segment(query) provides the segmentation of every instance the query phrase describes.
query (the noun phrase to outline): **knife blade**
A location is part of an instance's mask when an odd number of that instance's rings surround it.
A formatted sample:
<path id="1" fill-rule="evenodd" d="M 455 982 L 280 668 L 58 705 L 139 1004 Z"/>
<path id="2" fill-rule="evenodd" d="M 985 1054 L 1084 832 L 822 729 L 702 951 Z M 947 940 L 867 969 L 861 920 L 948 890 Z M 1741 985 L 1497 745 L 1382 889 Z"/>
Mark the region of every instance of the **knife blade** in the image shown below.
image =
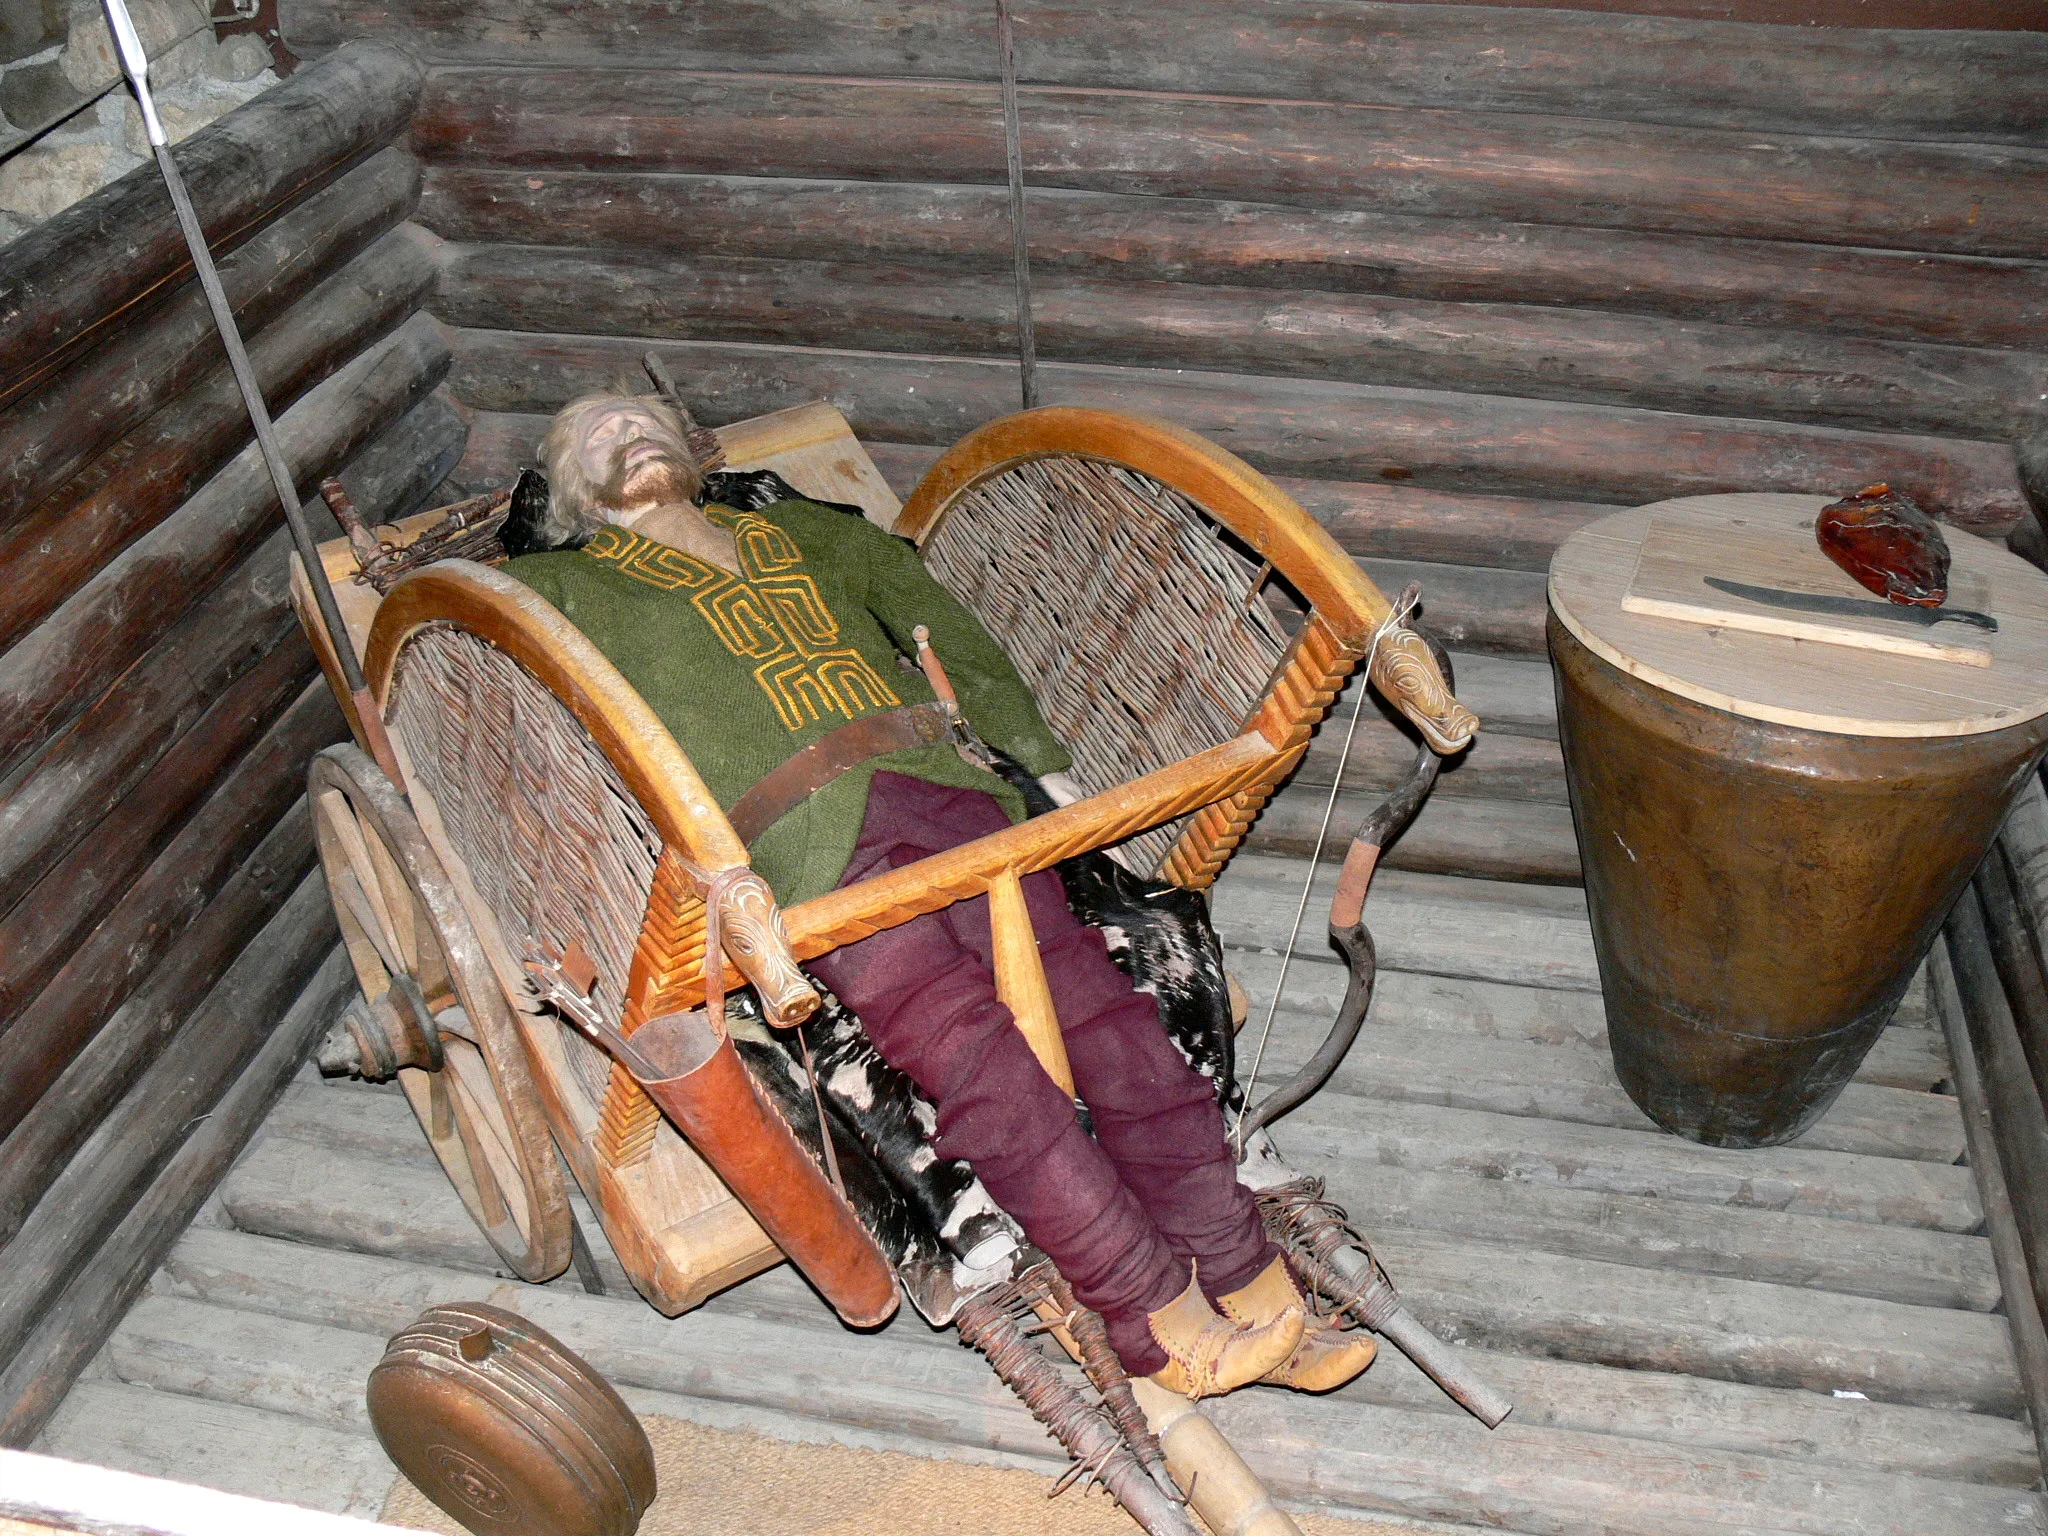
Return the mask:
<path id="1" fill-rule="evenodd" d="M 1868 601 L 1829 594 L 1814 594 L 1751 585 L 1718 577 L 1704 577 L 1705 585 L 1726 594 L 1784 609 L 1837 616 L 1882 618 L 1928 629 L 1942 622 L 1964 623 L 1995 634 L 2000 626 L 1994 616 L 1977 610 L 1909 606 L 1880 601 Z"/>

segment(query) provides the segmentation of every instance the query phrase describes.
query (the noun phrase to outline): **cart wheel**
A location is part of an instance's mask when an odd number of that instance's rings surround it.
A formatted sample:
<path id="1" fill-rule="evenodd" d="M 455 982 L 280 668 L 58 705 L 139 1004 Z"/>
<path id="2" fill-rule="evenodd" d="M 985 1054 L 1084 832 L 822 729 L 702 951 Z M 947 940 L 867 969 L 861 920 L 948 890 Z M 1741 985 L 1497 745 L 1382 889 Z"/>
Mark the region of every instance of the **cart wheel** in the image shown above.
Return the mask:
<path id="1" fill-rule="evenodd" d="M 408 804 L 369 757 L 351 743 L 328 748 L 314 757 L 308 778 L 319 852 L 342 934 L 365 998 L 343 1021 L 356 1059 L 346 1064 L 370 1078 L 397 1076 L 436 1154 L 471 1215 L 509 1269 L 525 1281 L 545 1281 L 563 1272 L 571 1258 L 571 1217 L 560 1167 L 514 1015 L 450 880 Z M 322 1051 L 323 1065 L 337 1064 L 333 1042 Z"/>

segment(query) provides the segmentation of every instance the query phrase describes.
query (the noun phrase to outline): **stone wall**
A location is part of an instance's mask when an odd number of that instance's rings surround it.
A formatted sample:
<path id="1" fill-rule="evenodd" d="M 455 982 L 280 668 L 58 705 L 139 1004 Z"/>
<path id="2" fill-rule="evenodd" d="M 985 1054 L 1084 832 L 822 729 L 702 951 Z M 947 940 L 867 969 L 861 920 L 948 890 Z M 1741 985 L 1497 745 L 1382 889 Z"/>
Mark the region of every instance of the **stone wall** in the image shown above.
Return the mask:
<path id="1" fill-rule="evenodd" d="M 138 165 L 149 154 L 138 110 L 124 82 L 98 0 L 0 0 L 0 246 Z M 175 143 L 276 82 L 270 50 L 247 33 L 219 40 L 202 0 L 130 0 L 133 15 L 152 60 L 151 79 L 162 118 Z"/>

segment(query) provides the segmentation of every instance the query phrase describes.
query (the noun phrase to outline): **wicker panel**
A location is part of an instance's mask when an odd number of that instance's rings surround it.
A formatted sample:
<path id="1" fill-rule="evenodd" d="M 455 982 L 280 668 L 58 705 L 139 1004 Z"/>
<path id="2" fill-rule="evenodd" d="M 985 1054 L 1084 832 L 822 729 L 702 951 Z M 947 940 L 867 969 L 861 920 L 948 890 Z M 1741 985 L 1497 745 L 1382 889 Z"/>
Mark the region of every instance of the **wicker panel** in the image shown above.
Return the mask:
<path id="1" fill-rule="evenodd" d="M 391 726 L 404 743 L 413 771 L 438 803 L 450 838 L 516 955 L 524 959 L 536 943 L 554 954 L 579 940 L 597 966 L 594 1000 L 612 1023 L 617 1024 L 661 844 L 657 832 L 608 761 L 569 710 L 518 663 L 472 633 L 432 626 L 411 639 L 397 663 L 388 712 Z M 564 1025 L 565 1050 L 594 1106 L 604 1101 L 611 1059 L 577 1031 Z"/>
<path id="2" fill-rule="evenodd" d="M 1021 464 L 969 491 L 950 507 L 922 548 L 927 567 L 995 636 L 1036 696 L 1047 723 L 1076 759 L 1074 776 L 1089 793 L 1099 792 L 1220 743 L 1241 731 L 1287 649 L 1288 638 L 1256 593 L 1262 567 L 1223 538 L 1220 527 L 1185 495 L 1137 471 L 1078 457 L 1053 457 Z M 1179 822 L 1133 837 L 1126 846 L 1138 868 L 1155 869 L 1180 837 Z"/>

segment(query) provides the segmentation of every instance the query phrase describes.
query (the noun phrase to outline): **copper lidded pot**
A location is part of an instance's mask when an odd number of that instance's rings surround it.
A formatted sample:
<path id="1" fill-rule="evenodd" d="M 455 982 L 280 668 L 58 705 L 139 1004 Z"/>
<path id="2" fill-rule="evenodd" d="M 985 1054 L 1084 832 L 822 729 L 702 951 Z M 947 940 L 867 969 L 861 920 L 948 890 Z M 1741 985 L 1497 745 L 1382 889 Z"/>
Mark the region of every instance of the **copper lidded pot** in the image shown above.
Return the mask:
<path id="1" fill-rule="evenodd" d="M 1829 620 L 1707 591 L 1698 574 L 1715 572 L 1770 589 L 1865 594 L 1819 555 L 1811 528 L 1827 497 L 1743 494 L 1686 498 L 1619 513 L 1585 527 L 1562 546 L 1551 568 L 1549 642 L 1556 671 L 1560 729 L 1615 1067 L 1628 1094 L 1658 1125 L 1700 1142 L 1745 1148 L 1793 1139 L 1824 1114 L 1890 1019 L 1956 897 L 1990 846 L 2014 795 L 2048 743 L 2048 576 L 1988 541 L 1947 529 L 1957 580 L 1949 602 L 1993 613 L 1996 635 L 1947 623 L 1925 631 L 1895 619 Z M 1901 654 L 1889 646 L 1925 647 L 1929 636 L 1952 655 Z M 1822 640 L 1821 632 L 1858 634 L 1853 645 Z"/>

